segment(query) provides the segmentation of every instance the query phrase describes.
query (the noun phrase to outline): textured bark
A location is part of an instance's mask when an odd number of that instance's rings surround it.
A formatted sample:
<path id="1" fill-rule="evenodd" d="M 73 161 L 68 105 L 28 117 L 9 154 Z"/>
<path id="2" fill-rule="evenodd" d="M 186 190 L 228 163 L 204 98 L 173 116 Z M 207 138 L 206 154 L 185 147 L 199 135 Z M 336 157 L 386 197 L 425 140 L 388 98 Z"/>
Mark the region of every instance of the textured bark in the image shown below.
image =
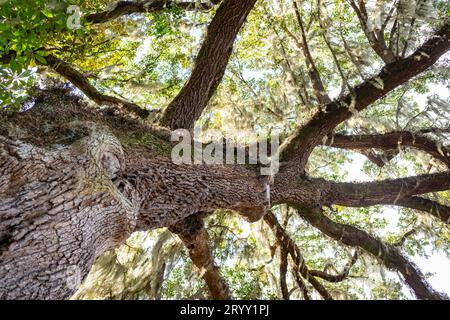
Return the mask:
<path id="1" fill-rule="evenodd" d="M 235 165 L 175 165 L 169 157 L 171 145 L 167 140 L 167 130 L 154 130 L 136 118 L 129 118 L 120 114 L 111 115 L 82 104 L 78 98 L 69 96 L 64 92 L 55 96 L 47 92 L 35 100 L 35 106 L 28 111 L 11 115 L 0 113 L 0 298 L 67 298 L 73 294 L 78 284 L 86 275 L 97 256 L 122 242 L 134 231 L 174 226 L 188 219 L 198 219 L 220 208 L 235 210 L 251 222 L 261 219 L 270 207 L 267 195 L 268 178 L 259 176 L 257 168 Z M 393 194 L 403 191 L 397 205 L 410 201 L 409 206 L 429 210 L 429 201 L 415 199 L 416 195 L 450 188 L 448 173 L 444 173 L 386 181 L 357 184 L 339 184 L 319 179 L 307 179 L 289 172 L 280 172 L 269 189 L 273 204 L 287 202 L 310 208 L 347 201 L 347 205 L 367 205 L 396 200 Z M 206 233 L 200 228 L 198 233 L 184 233 L 182 228 L 178 232 L 191 251 L 194 263 L 199 267 L 206 266 L 205 280 L 217 288 L 217 297 L 227 298 L 226 287 L 220 279 L 212 260 L 201 254 L 209 251 Z M 270 215 L 265 216 L 277 236 L 286 247 L 300 274 L 318 290 L 324 298 L 331 299 L 329 293 L 314 277 L 310 276 L 300 252 L 281 226 Z M 387 266 L 397 268 L 406 274 L 410 268 L 393 264 L 408 262 L 389 251 Z M 353 243 L 373 253 L 375 240 L 361 236 L 359 243 Z M 411 281 L 419 297 L 428 298 L 423 286 L 413 275 Z"/>
<path id="2" fill-rule="evenodd" d="M 380 204 L 400 205 L 409 201 L 409 206 L 414 206 L 413 202 L 410 200 L 412 196 L 433 192 L 444 191 L 450 189 L 450 171 L 438 173 L 403 178 L 359 183 L 338 183 L 325 180 L 321 178 L 299 178 L 294 176 L 289 172 L 278 174 L 272 189 L 271 196 L 273 203 L 296 203 L 306 207 L 315 208 L 320 208 L 323 206 L 330 206 L 334 204 L 352 207 L 362 207 Z M 429 212 L 428 206 L 416 204 L 417 209 L 422 208 Z M 445 206 L 438 205 L 438 208 L 444 208 Z"/>
<path id="3" fill-rule="evenodd" d="M 215 209 L 226 208 L 238 211 L 249 221 L 255 221 L 261 218 L 268 208 L 268 204 L 263 181 L 259 179 L 256 173 L 237 166 L 181 165 L 174 165 L 170 158 L 146 154 L 143 149 L 129 154 L 130 162 L 127 166 L 127 171 L 119 175 L 115 182 L 126 195 L 131 196 L 136 193 L 140 202 L 137 229 L 143 230 L 170 226 L 184 218 L 200 212 L 210 215 Z"/>
<path id="4" fill-rule="evenodd" d="M 173 129 L 185 128 L 189 129 L 193 128 L 195 122 L 199 117 L 217 88 L 223 76 L 231 54 L 236 37 L 251 10 L 255 4 L 257 0 L 224 0 L 218 9 L 208 28 L 205 40 L 198 54 L 193 71 L 188 81 L 174 100 L 169 105 L 165 111 L 160 122 L 164 126 Z"/>
<path id="5" fill-rule="evenodd" d="M 18 141 L 14 141 L 0 137 L 0 242 L 0 298 L 13 299 L 58 299 L 70 296 L 77 288 L 82 278 L 86 275 L 97 256 L 110 248 L 122 243 L 134 229 L 137 212 L 135 205 L 118 192 L 111 180 L 122 163 L 123 155 L 120 145 L 117 140 L 106 132 L 98 131 L 79 143 L 79 145 L 59 151 L 49 151 Z"/>
<path id="6" fill-rule="evenodd" d="M 157 153 L 157 137 L 147 137 L 136 146 L 134 142 L 138 134 L 145 134 L 152 129 L 140 124 L 136 119 L 126 123 L 126 118 L 111 117 L 108 124 L 108 117 L 69 100 L 59 99 L 60 107 L 53 106 L 53 97 L 37 98 L 37 105 L 29 111 L 1 119 L 0 130 L 0 293 L 1 298 L 46 299 L 70 297 L 90 269 L 96 257 L 109 249 L 122 243 L 134 231 L 171 226 L 196 213 L 209 214 L 220 207 L 235 210 L 251 221 L 259 219 L 267 209 L 268 203 L 266 197 L 264 183 L 253 170 L 240 166 L 175 165 L 167 155 Z M 63 135 L 71 136 L 69 140 L 64 140 Z"/>
<path id="7" fill-rule="evenodd" d="M 199 269 L 201 276 L 206 283 L 210 292 L 211 296 L 214 300 L 230 300 L 232 297 L 228 285 L 224 279 L 220 274 L 219 268 L 215 265 L 213 255 L 212 249 L 209 244 L 209 236 L 199 215 L 193 215 L 170 227 L 170 230 L 178 235 L 188 249 L 189 255 L 195 266 Z"/>
<path id="8" fill-rule="evenodd" d="M 1 225 L 0 293 L 2 298 L 67 298 L 78 288 L 66 285 L 69 270 L 72 266 L 82 279 L 88 272 L 95 258 L 108 249 L 121 243 L 134 231 L 169 226 L 199 211 L 210 213 L 219 207 L 241 210 L 243 214 L 254 219 L 263 198 L 247 201 L 255 196 L 253 187 L 249 190 L 241 189 L 245 182 L 237 180 L 242 176 L 238 171 L 234 177 L 232 171 L 223 170 L 220 177 L 215 171 L 200 169 L 197 175 L 190 167 L 184 172 L 172 167 L 164 167 L 169 161 L 147 162 L 152 168 L 143 173 L 138 184 L 134 184 L 134 175 L 118 176 L 113 183 L 98 162 L 82 153 L 78 155 L 72 148 L 64 152 L 49 153 L 27 144 L 19 144 L 6 141 L 2 143 L 2 187 L 0 191 L 1 205 L 0 209 Z M 234 179 L 235 183 L 228 183 L 231 193 L 235 193 L 236 197 L 224 193 L 227 183 Z M 201 238 L 199 244 L 206 245 Z M 214 275 L 210 271 L 205 277 Z M 21 150 L 31 150 L 28 154 Z M 247 175 L 245 183 L 251 178 Z"/>
<path id="9" fill-rule="evenodd" d="M 361 183 L 333 183 L 330 197 L 331 204 L 332 203 L 348 206 L 363 206 L 372 205 L 380 203 L 386 204 L 390 203 L 393 204 L 397 201 L 403 198 L 426 193 L 442 191 L 450 189 L 450 171 L 440 173 L 397 179 L 392 179 L 380 181 Z"/>
<path id="10" fill-rule="evenodd" d="M 300 215 L 313 226 L 332 238 L 348 246 L 359 247 L 368 252 L 378 259 L 388 268 L 400 272 L 404 278 L 405 282 L 411 287 L 418 299 L 435 300 L 442 300 L 449 298 L 445 295 L 433 290 L 417 266 L 411 262 L 400 252 L 399 248 L 393 245 L 389 245 L 385 244 L 373 236 L 353 226 L 338 223 L 332 220 L 319 211 L 302 208 L 297 206 Z"/>
<path id="11" fill-rule="evenodd" d="M 203 276 L 216 298 L 227 298 L 229 293 L 210 257 L 206 231 L 198 226 L 201 217 L 221 208 L 235 210 L 250 221 L 261 219 L 269 208 L 268 187 L 273 204 L 288 203 L 300 209 L 303 218 L 326 234 L 347 245 L 359 247 L 379 258 L 388 267 L 400 272 L 420 299 L 439 299 L 444 297 L 431 289 L 418 269 L 403 256 L 397 247 L 386 245 L 372 236 L 354 227 L 337 223 L 322 214 L 320 208 L 325 205 L 368 206 L 378 204 L 392 204 L 428 211 L 448 223 L 448 207 L 415 195 L 450 189 L 449 172 L 393 180 L 365 183 L 338 183 L 305 177 L 302 173 L 310 153 L 337 125 L 352 116 L 352 111 L 363 109 L 429 67 L 449 49 L 447 24 L 410 57 L 388 64 L 378 76 L 366 81 L 340 100 L 328 103 L 283 147 L 282 161 L 290 161 L 276 177 L 274 182 L 258 175 L 258 171 L 244 166 L 175 165 L 168 156 L 167 131 L 157 133 L 138 119 L 131 119 L 119 114 L 100 113 L 64 97 L 41 97 L 30 111 L 13 115 L 0 114 L 0 298 L 67 298 L 76 290 L 79 283 L 86 275 L 97 256 L 124 241 L 133 231 L 169 227 L 176 231 L 187 246 L 194 263 L 200 268 L 207 267 Z M 256 0 L 225 0 L 210 25 L 190 80 L 166 110 L 161 123 L 170 128 L 191 128 L 207 104 L 223 76 L 237 34 Z M 307 268 L 300 251 L 273 216 L 268 214 L 265 219 L 290 255 L 299 273 L 326 299 L 333 298 Z M 50 55 L 48 61 L 51 67 L 84 90 L 92 99 L 134 109 L 132 104 L 98 94 L 81 74 Z M 424 150 L 437 157 L 436 149 L 424 141 Z M 184 224 L 194 221 L 194 233 Z"/>
<path id="12" fill-rule="evenodd" d="M 430 138 L 419 133 L 415 133 L 405 131 L 391 132 L 383 134 L 353 135 L 336 134 L 329 138 L 325 145 L 350 150 L 357 150 L 374 148 L 384 150 L 394 150 L 402 147 L 402 146 L 415 148 L 424 151 L 440 161 L 450 168 L 450 148 L 447 146 L 442 146 Z"/>

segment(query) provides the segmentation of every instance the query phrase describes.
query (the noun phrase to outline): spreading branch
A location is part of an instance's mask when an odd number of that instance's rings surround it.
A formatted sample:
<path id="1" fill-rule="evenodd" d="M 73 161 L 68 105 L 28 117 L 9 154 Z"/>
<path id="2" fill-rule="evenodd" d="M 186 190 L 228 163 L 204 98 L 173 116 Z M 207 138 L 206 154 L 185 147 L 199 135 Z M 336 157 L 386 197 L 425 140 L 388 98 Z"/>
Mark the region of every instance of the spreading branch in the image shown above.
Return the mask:
<path id="1" fill-rule="evenodd" d="M 302 205 L 306 207 L 318 208 L 325 206 L 338 205 L 350 207 L 367 207 L 377 205 L 393 205 L 406 207 L 426 212 L 437 217 L 447 224 L 449 220 L 449 207 L 432 201 L 427 199 L 415 196 L 429 193 L 450 190 L 450 171 L 438 173 L 429 174 L 396 179 L 390 179 L 379 181 L 375 181 L 360 183 L 350 183 L 352 182 L 339 183 L 325 180 L 320 178 L 299 179 L 290 179 L 289 174 L 281 174 L 278 182 L 275 184 L 274 189 L 271 193 L 272 203 L 277 204 L 286 203 L 296 205 Z"/>
<path id="2" fill-rule="evenodd" d="M 89 81 L 87 77 L 82 73 L 74 68 L 73 66 L 57 57 L 52 54 L 49 54 L 45 57 L 46 63 L 36 61 L 37 64 L 51 68 L 57 73 L 69 81 L 89 98 L 99 105 L 104 105 L 117 107 L 126 111 L 126 112 L 134 114 L 142 118 L 146 118 L 150 115 L 150 111 L 126 100 L 100 93 Z M 0 56 L 0 64 L 7 64 L 18 54 L 14 51 L 10 51 Z M 41 51 L 45 51 L 45 49 L 41 49 Z"/>
<path id="3" fill-rule="evenodd" d="M 198 55 L 190 78 L 175 98 L 166 109 L 161 119 L 160 124 L 171 129 L 175 129 L 184 128 L 188 129 L 193 128 L 195 122 L 199 117 L 217 88 L 222 79 L 231 54 L 236 37 L 238 33 L 245 21 L 247 16 L 255 5 L 256 0 L 225 0 L 219 7 L 215 15 L 208 28 L 206 36 Z"/>
<path id="4" fill-rule="evenodd" d="M 406 283 L 411 287 L 418 299 L 435 300 L 449 299 L 443 294 L 439 293 L 432 289 L 417 266 L 407 259 L 400 251 L 398 247 L 386 244 L 377 238 L 353 226 L 335 222 L 329 218 L 319 210 L 311 210 L 296 206 L 296 208 L 301 216 L 314 227 L 335 240 L 349 246 L 361 248 L 380 260 L 387 268 L 398 271 L 403 277 Z"/>
<path id="5" fill-rule="evenodd" d="M 317 98 L 320 104 L 326 104 L 331 102 L 331 100 L 326 92 L 325 87 L 322 80 L 313 58 L 310 50 L 302 16 L 302 15 L 298 6 L 296 0 L 293 0 L 294 11 L 300 28 L 302 39 L 302 43 L 301 47 L 303 50 L 305 56 L 310 78 L 313 86 L 315 95 Z"/>
<path id="6" fill-rule="evenodd" d="M 383 61 L 388 64 L 394 62 L 396 59 L 396 57 L 392 51 L 390 50 L 385 41 L 384 31 L 396 5 L 394 5 L 385 22 L 378 28 L 372 28 L 369 26 L 369 22 L 367 9 L 364 1 L 359 0 L 357 5 L 354 0 L 349 0 L 350 4 L 357 16 L 361 26 L 367 38 L 369 43 L 372 48 Z"/>
<path id="7" fill-rule="evenodd" d="M 179 2 L 167 0 L 148 0 L 146 1 L 119 1 L 114 5 L 113 9 L 91 14 L 85 16 L 86 21 L 93 24 L 97 24 L 107 22 L 123 16 L 138 13 L 148 13 L 175 8 L 177 8 L 188 11 L 206 11 L 211 9 L 220 1 L 214 0 L 199 2 Z"/>
<path id="8" fill-rule="evenodd" d="M 228 285 L 220 273 L 219 269 L 214 263 L 214 259 L 212 253 L 212 249 L 209 244 L 209 237 L 202 220 L 199 214 L 195 214 L 177 223 L 169 228 L 172 232 L 178 235 L 188 250 L 190 258 L 196 267 L 200 270 L 201 276 L 206 283 L 213 299 L 218 300 L 231 300 L 231 294 Z"/>
<path id="9" fill-rule="evenodd" d="M 397 179 L 390 179 L 386 180 L 361 183 L 332 183 L 332 189 L 329 199 L 334 204 L 353 207 L 359 207 L 380 204 L 395 204 L 401 199 L 407 198 L 413 196 L 427 193 L 443 191 L 450 189 L 450 171 L 446 172 L 416 176 Z"/>
<path id="10" fill-rule="evenodd" d="M 448 41 L 450 34 L 450 25 L 446 24 L 408 58 L 398 60 L 385 66 L 377 76 L 365 81 L 361 84 L 353 89 L 351 93 L 322 107 L 305 126 L 300 127 L 283 145 L 281 151 L 281 160 L 286 162 L 289 161 L 298 168 L 298 171 L 302 172 L 312 151 L 337 125 L 350 118 L 354 112 L 363 110 L 370 105 L 390 92 L 426 70 L 431 66 L 445 53 L 450 49 L 450 42 Z"/>
<path id="11" fill-rule="evenodd" d="M 360 150 L 373 148 L 390 151 L 398 149 L 403 146 L 410 147 L 426 152 L 446 165 L 450 168 L 450 148 L 447 146 L 443 146 L 426 136 L 419 133 L 415 133 L 406 131 L 401 131 L 399 132 L 393 132 L 382 134 L 352 135 L 336 134 L 328 138 L 327 142 L 325 144 L 336 148 L 340 148 L 350 150 Z"/>
<path id="12" fill-rule="evenodd" d="M 445 223 L 448 224 L 450 223 L 450 206 L 444 205 L 432 200 L 421 197 L 406 197 L 396 201 L 393 205 L 409 208 L 417 210 L 431 214 Z"/>
<path id="13" fill-rule="evenodd" d="M 64 61 L 52 55 L 46 56 L 47 65 L 69 81 L 81 91 L 89 98 L 100 105 L 104 105 L 115 106 L 137 115 L 143 118 L 147 117 L 149 115 L 149 111 L 131 102 L 115 97 L 100 93 L 89 81 L 83 74 Z"/>
<path id="14" fill-rule="evenodd" d="M 333 300 L 333 298 L 324 286 L 316 279 L 311 275 L 302 255 L 299 248 L 287 233 L 278 221 L 276 217 L 273 213 L 269 212 L 263 217 L 265 222 L 272 230 L 275 236 L 283 247 L 283 248 L 289 252 L 289 254 L 294 262 L 296 268 L 303 278 L 307 280 L 319 293 L 325 300 Z M 303 282 L 296 281 L 300 284 Z"/>

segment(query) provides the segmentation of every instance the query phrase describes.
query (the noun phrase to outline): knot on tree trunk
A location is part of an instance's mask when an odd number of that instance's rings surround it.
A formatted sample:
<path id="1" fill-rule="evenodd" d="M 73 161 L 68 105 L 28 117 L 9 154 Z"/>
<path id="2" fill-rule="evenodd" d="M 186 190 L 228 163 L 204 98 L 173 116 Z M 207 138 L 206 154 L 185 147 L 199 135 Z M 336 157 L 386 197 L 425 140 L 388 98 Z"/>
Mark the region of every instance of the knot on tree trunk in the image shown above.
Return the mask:
<path id="1" fill-rule="evenodd" d="M 263 218 L 266 213 L 270 211 L 270 207 L 263 204 L 252 204 L 238 203 L 236 209 L 237 211 L 246 221 L 251 222 L 256 222 Z"/>
<path id="2" fill-rule="evenodd" d="M 0 135 L 0 298 L 15 299 L 37 299 L 68 298 L 74 293 L 98 256 L 107 250 L 121 243 L 134 231 L 137 217 L 137 206 L 118 190 L 112 180 L 125 165 L 122 147 L 119 142 L 111 133 L 95 125 L 87 123 L 78 124 L 73 123 L 68 126 L 83 126 L 89 129 L 89 135 L 68 146 L 61 145 L 43 148 L 18 140 L 11 140 Z"/>
<path id="3" fill-rule="evenodd" d="M 103 169 L 110 178 L 112 179 L 116 178 L 118 172 L 125 169 L 125 161 L 124 152 L 120 141 L 105 127 L 93 122 L 85 122 L 73 121 L 66 126 L 71 127 L 85 128 L 90 131 L 88 136 L 80 140 L 78 144 L 81 148 L 93 161 L 95 168 Z"/>

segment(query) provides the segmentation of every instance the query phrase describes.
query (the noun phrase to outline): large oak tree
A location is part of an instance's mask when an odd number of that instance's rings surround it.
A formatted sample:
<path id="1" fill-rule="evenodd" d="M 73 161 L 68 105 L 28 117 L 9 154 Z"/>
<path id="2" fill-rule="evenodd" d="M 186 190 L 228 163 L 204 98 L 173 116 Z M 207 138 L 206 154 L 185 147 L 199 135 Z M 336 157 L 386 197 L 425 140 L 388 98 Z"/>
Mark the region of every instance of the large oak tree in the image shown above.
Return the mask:
<path id="1" fill-rule="evenodd" d="M 420 117 L 402 110 L 407 90 L 425 91 L 445 74 L 436 63 L 450 49 L 450 26 L 443 16 L 448 8 L 439 2 L 435 18 L 426 18 L 429 1 L 383 1 L 383 7 L 370 8 L 365 1 L 290 1 L 234 0 L 189 2 L 183 1 L 121 1 L 105 8 L 102 1 L 82 3 L 81 29 L 71 30 L 60 22 L 67 20 L 65 1 L 55 1 L 56 6 L 39 10 L 42 0 L 31 6 L 27 0 L 2 4 L 0 19 L 7 27 L 2 27 L 0 51 L 3 74 L 0 121 L 0 297 L 4 299 L 33 299 L 70 298 L 78 288 L 71 278 L 85 279 L 97 259 L 96 268 L 119 268 L 111 250 L 125 243 L 134 232 L 165 228 L 153 250 L 152 270 L 146 270 L 145 261 L 133 262 L 141 268 L 137 283 L 129 284 L 121 297 L 139 297 L 130 293 L 145 292 L 158 299 L 168 261 L 159 251 L 172 232 L 178 236 L 207 286 L 207 296 L 217 299 L 233 298 L 233 293 L 213 257 L 215 244 L 204 223 L 220 210 L 227 220 L 233 210 L 249 222 L 263 221 L 273 235 L 272 258 L 278 258 L 277 284 L 283 299 L 288 299 L 297 288 L 305 300 L 317 295 L 325 299 L 339 298 L 330 285 L 346 281 L 359 256 L 371 257 L 385 268 L 397 272 L 418 299 L 447 299 L 446 295 L 431 288 L 425 276 L 401 247 L 415 231 L 406 230 L 398 242 L 390 242 L 362 227 L 344 221 L 340 212 L 379 205 L 406 208 L 430 217 L 444 229 L 443 242 L 448 241 L 449 206 L 444 202 L 450 188 L 450 148 L 444 144 L 448 133 L 445 112 L 435 107 L 431 116 L 417 128 L 401 124 L 402 115 L 410 121 Z M 213 128 L 220 127 L 210 115 L 215 109 L 228 110 L 237 106 L 236 111 L 225 113 L 222 124 L 234 116 L 237 128 L 283 124 L 283 143 L 279 149 L 280 169 L 274 176 L 261 176 L 259 165 L 174 164 L 171 159 L 170 129 L 193 129 L 196 124 Z M 342 168 L 329 150 L 341 150 L 363 154 L 375 165 L 383 168 L 405 153 L 421 152 L 434 161 L 416 174 L 362 182 L 347 182 L 312 171 L 312 162 L 330 163 Z M 305 223 L 347 248 L 357 249 L 340 272 L 317 269 L 310 265 L 301 244 L 296 240 L 288 220 L 292 212 Z M 197 32 L 196 19 L 208 25 L 192 63 L 184 52 L 186 43 L 170 45 L 171 37 L 183 27 L 180 18 L 184 14 Z M 10 75 L 37 65 L 36 77 L 48 87 L 33 89 L 26 100 L 16 101 L 22 110 L 14 110 L 17 89 Z M 269 43 L 268 55 L 259 58 L 261 75 L 251 82 L 246 79 L 251 72 L 252 50 L 263 50 L 264 43 Z M 144 57 L 146 48 L 136 49 L 147 32 L 156 41 L 143 44 L 160 48 L 152 58 L 131 59 L 137 52 Z M 378 131 L 362 115 L 377 124 L 383 115 L 390 118 L 393 109 L 397 127 Z M 156 77 L 166 88 L 154 91 L 144 83 Z M 156 69 L 159 59 L 165 60 L 166 69 Z M 138 42 L 130 41 L 130 32 L 137 32 Z M 191 67 L 181 72 L 179 60 Z M 56 73 L 59 84 L 48 86 Z M 272 84 L 267 92 L 258 81 Z M 350 126 L 351 120 L 364 124 L 357 128 Z M 112 38 L 105 36 L 112 30 L 120 36 Z M 236 97 L 249 106 L 239 108 Z M 378 24 L 371 15 L 381 12 Z M 189 77 L 178 75 L 188 69 Z M 173 78 L 161 80 L 170 72 Z M 173 18 L 172 25 L 163 17 Z"/>

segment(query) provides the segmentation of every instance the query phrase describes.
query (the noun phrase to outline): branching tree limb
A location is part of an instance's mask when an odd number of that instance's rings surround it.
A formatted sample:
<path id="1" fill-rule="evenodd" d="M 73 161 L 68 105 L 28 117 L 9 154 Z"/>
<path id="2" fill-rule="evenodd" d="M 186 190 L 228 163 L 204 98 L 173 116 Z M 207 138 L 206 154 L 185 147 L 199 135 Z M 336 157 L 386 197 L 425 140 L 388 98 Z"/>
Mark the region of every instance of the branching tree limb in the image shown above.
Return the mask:
<path id="1" fill-rule="evenodd" d="M 366 206 L 380 204 L 394 204 L 402 198 L 433 192 L 444 191 L 450 189 L 450 172 L 440 173 L 430 174 L 404 178 L 362 183 L 333 183 L 329 197 L 332 203 L 347 206 Z"/>
<path id="2" fill-rule="evenodd" d="M 202 11 L 211 9 L 221 0 L 206 0 L 202 2 L 189 1 L 179 2 L 168 0 L 155 0 L 138 1 L 119 1 L 114 5 L 113 9 L 91 14 L 85 16 L 85 20 L 90 23 L 97 24 L 107 22 L 122 16 L 137 13 L 149 13 L 174 8 L 179 8 L 183 10 Z"/>
<path id="3" fill-rule="evenodd" d="M 357 5 L 354 0 L 349 0 L 350 4 L 354 10 L 371 47 L 377 54 L 386 64 L 394 62 L 396 58 L 393 52 L 390 50 L 385 41 L 384 34 L 385 29 L 390 18 L 392 14 L 392 10 L 389 14 L 385 22 L 379 28 L 375 28 L 375 25 L 372 29 L 369 25 L 368 14 L 366 6 L 364 1 L 359 0 Z M 395 8 L 395 4 L 393 8 Z"/>
<path id="4" fill-rule="evenodd" d="M 213 299 L 218 300 L 231 300 L 231 294 L 228 285 L 224 279 L 220 274 L 219 268 L 214 263 L 214 261 L 212 249 L 209 244 L 209 237 L 202 220 L 198 215 L 193 215 L 168 228 L 173 232 L 178 235 L 188 250 L 190 258 L 191 258 L 194 264 L 200 271 L 201 276 L 206 283 Z"/>
<path id="5" fill-rule="evenodd" d="M 106 105 L 115 106 L 137 115 L 143 118 L 147 117 L 149 115 L 149 111 L 131 102 L 115 97 L 102 94 L 95 88 L 83 74 L 64 61 L 52 55 L 46 56 L 47 65 L 59 74 L 68 80 L 88 97 L 100 105 Z"/>
<path id="6" fill-rule="evenodd" d="M 49 67 L 57 73 L 69 81 L 89 98 L 99 105 L 107 105 L 117 107 L 126 111 L 126 112 L 134 114 L 142 118 L 149 117 L 150 111 L 139 106 L 131 102 L 112 96 L 102 94 L 92 85 L 84 74 L 74 68 L 73 66 L 52 54 L 49 54 L 45 57 L 46 63 L 35 61 L 40 65 Z M 16 55 L 16 51 L 9 51 L 9 52 L 1 55 L 0 60 L 1 64 L 8 64 Z M 41 49 L 41 51 L 45 51 L 45 49 Z"/>
<path id="7" fill-rule="evenodd" d="M 298 42 L 305 52 L 315 90 L 322 96 L 320 110 L 284 144 L 281 153 L 282 167 L 275 177 L 261 177 L 258 171 L 245 165 L 176 164 L 170 156 L 173 144 L 166 140 L 169 130 L 163 129 L 164 135 L 142 121 L 119 114 L 113 116 L 87 106 L 65 93 L 54 95 L 48 93 L 36 97 L 33 108 L 12 114 L 1 113 L 0 130 L 0 289 L 0 298 L 68 298 L 76 288 L 67 286 L 68 269 L 76 264 L 76 271 L 83 279 L 99 254 L 124 242 L 132 232 L 167 227 L 179 236 L 208 286 L 213 298 L 226 300 L 232 296 L 214 261 L 213 255 L 202 219 L 218 209 L 234 210 L 252 222 L 264 217 L 281 246 L 280 280 L 283 297 L 290 298 L 286 279 L 288 267 L 294 266 L 294 278 L 305 297 L 309 298 L 306 281 L 325 299 L 334 299 L 319 278 L 333 282 L 345 280 L 357 257 L 353 258 L 340 274 L 332 275 L 324 271 L 309 270 L 299 248 L 269 209 L 271 205 L 285 203 L 297 209 L 304 219 L 330 237 L 346 245 L 361 248 L 377 258 L 388 268 L 398 271 L 420 299 L 440 299 L 447 298 L 430 288 L 422 273 L 402 253 L 397 245 L 387 245 L 377 238 L 353 226 L 335 222 L 321 211 L 324 206 L 341 205 L 355 207 L 389 204 L 425 211 L 448 223 L 450 216 L 450 208 L 418 195 L 450 189 L 450 171 L 405 178 L 361 183 L 339 183 L 305 176 L 304 169 L 313 149 L 321 144 L 357 150 L 379 149 L 388 152 L 398 149 L 399 144 L 423 150 L 448 165 L 448 148 L 441 148 L 426 136 L 395 132 L 382 135 L 336 136 L 334 140 L 328 136 L 341 123 L 430 67 L 450 48 L 449 40 L 450 28 L 447 24 L 408 58 L 383 57 L 387 64 L 378 75 L 349 90 L 349 94 L 334 101 L 327 99 L 323 84 L 308 45 L 307 26 L 303 26 L 301 12 L 294 1 L 303 39 Z M 164 112 L 161 124 L 169 129 L 192 128 L 210 100 L 222 79 L 238 33 L 257 0 L 224 0 L 209 26 L 189 80 Z M 97 103 L 118 106 L 145 118 L 149 112 L 121 99 L 101 94 L 88 82 L 88 77 L 57 57 L 48 55 L 46 64 L 71 82 Z M 92 23 L 100 23 L 126 14 L 159 10 L 175 4 L 171 1 L 151 1 L 131 2 L 121 1 L 110 11 L 84 17 Z M 387 55 L 384 37 L 385 20 L 382 29 L 368 35 L 375 38 L 378 54 Z M 363 0 L 358 0 L 357 13 L 367 28 L 367 13 Z M 156 288 L 160 288 L 164 267 L 158 275 Z M 0 61 L 6 63 L 11 52 L 7 52 Z M 338 55 L 333 54 L 334 62 L 339 65 Z M 51 107 L 44 102 L 53 97 Z M 309 99 L 305 89 L 305 102 Z"/>
<path id="8" fill-rule="evenodd" d="M 341 94 L 344 92 L 345 88 L 351 89 L 346 75 L 345 75 L 337 56 L 336 52 L 328 38 L 327 32 L 327 28 L 322 20 L 322 9 L 321 11 L 322 4 L 321 0 L 317 0 L 317 17 L 320 28 L 320 31 L 322 35 L 322 37 L 329 50 L 331 54 L 336 67 L 341 77 L 342 81 L 341 90 Z"/>
<path id="9" fill-rule="evenodd" d="M 308 268 L 305 263 L 304 259 L 298 247 L 295 243 L 286 232 L 277 219 L 273 213 L 269 212 L 264 216 L 264 220 L 267 224 L 272 230 L 275 236 L 279 241 L 282 246 L 286 249 L 294 262 L 296 268 L 303 278 L 307 280 L 319 293 L 325 300 L 333 300 L 332 296 L 320 282 L 312 276 L 310 274 Z"/>
<path id="10" fill-rule="evenodd" d="M 340 148 L 350 150 L 357 150 L 374 148 L 388 151 L 397 149 L 402 146 L 410 147 L 421 150 L 429 154 L 439 160 L 450 168 L 450 148 L 447 146 L 442 146 L 430 138 L 419 133 L 414 133 L 406 131 L 400 131 L 382 134 L 352 135 L 335 134 L 327 140 L 326 144 L 336 148 Z"/>
<path id="11" fill-rule="evenodd" d="M 325 136 L 329 134 L 337 125 L 351 117 L 353 113 L 364 109 L 393 90 L 429 68 L 445 53 L 450 49 L 450 42 L 448 41 L 450 34 L 450 25 L 446 24 L 436 33 L 409 57 L 386 65 L 378 75 L 366 81 L 354 88 L 353 92 L 328 104 L 316 113 L 308 123 L 300 128 L 291 138 L 286 141 L 282 147 L 281 161 L 292 161 L 301 173 L 305 166 L 310 154 L 315 147 L 321 143 Z"/>
<path id="12" fill-rule="evenodd" d="M 400 272 L 407 284 L 411 287 L 418 299 L 438 300 L 449 299 L 445 295 L 437 292 L 432 289 L 419 269 L 401 253 L 399 249 L 395 246 L 386 244 L 368 233 L 353 226 L 339 223 L 332 220 L 325 215 L 319 210 L 311 210 L 296 206 L 296 208 L 301 216 L 313 226 L 332 238 L 346 245 L 354 247 L 359 247 L 368 252 L 378 259 L 388 268 Z"/>
<path id="13" fill-rule="evenodd" d="M 307 207 L 316 208 L 323 206 L 330 206 L 334 204 L 351 207 L 364 207 L 376 205 L 394 205 L 407 207 L 427 212 L 439 218 L 448 224 L 448 207 L 423 198 L 416 197 L 414 196 L 434 192 L 444 191 L 450 189 L 450 172 L 437 173 L 396 179 L 392 179 L 360 183 L 338 183 L 329 181 L 319 178 L 311 178 L 307 180 L 298 180 L 290 178 L 288 174 L 280 174 L 279 182 L 275 184 L 275 189 L 271 194 L 273 203 L 277 203 L 302 204 Z"/>
<path id="14" fill-rule="evenodd" d="M 237 35 L 251 10 L 255 4 L 257 0 L 225 0 L 219 7 L 215 15 L 208 28 L 206 37 L 196 59 L 195 65 L 190 78 L 175 98 L 169 105 L 165 111 L 160 122 L 164 126 L 173 129 L 185 128 L 188 129 L 193 128 L 195 121 L 199 118 L 223 77 Z"/>
<path id="15" fill-rule="evenodd" d="M 431 214 L 445 223 L 448 224 L 450 223 L 450 206 L 440 204 L 435 201 L 421 197 L 406 197 L 396 201 L 396 202 L 391 204 L 425 212 Z"/>

